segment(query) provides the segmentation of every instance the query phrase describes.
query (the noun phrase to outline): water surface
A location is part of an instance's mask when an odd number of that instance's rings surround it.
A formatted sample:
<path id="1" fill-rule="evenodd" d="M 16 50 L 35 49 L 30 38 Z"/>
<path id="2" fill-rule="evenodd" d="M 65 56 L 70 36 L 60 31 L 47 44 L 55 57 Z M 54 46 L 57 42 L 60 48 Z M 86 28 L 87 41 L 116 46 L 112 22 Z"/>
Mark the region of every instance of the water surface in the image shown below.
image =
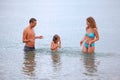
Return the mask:
<path id="1" fill-rule="evenodd" d="M 0 3 L 0 59 L 0 80 L 120 80 L 120 52 L 119 54 L 120 48 L 119 46 L 120 42 L 119 34 L 120 30 L 119 26 L 120 26 L 119 20 L 120 22 L 120 0 L 103 0 L 99 1 L 95 0 L 88 1 L 88 0 L 36 0 L 1 0 Z M 94 54 L 83 54 L 79 45 L 79 43 L 85 33 L 86 21 L 86 17 L 93 16 L 96 20 L 100 36 L 100 40 L 96 44 L 96 50 Z M 36 35 L 43 35 L 44 39 L 40 40 L 36 40 L 36 51 L 32 52 L 24 52 L 23 49 L 24 45 L 22 42 L 22 33 L 24 29 L 28 24 L 28 22 L 31 17 L 35 17 L 38 23 L 35 29 Z M 53 35 L 57 33 L 61 36 L 62 43 L 62 47 L 59 51 L 54 53 L 50 51 L 50 44 L 52 40 Z"/>

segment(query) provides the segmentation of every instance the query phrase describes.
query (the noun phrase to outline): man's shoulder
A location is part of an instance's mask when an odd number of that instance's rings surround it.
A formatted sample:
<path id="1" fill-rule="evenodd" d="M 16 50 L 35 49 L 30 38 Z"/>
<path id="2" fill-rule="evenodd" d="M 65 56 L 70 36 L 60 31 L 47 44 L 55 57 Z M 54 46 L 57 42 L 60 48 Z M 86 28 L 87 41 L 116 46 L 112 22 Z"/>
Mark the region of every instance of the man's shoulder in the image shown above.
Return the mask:
<path id="1" fill-rule="evenodd" d="M 24 31 L 28 31 L 29 28 L 27 26 L 24 30 Z"/>

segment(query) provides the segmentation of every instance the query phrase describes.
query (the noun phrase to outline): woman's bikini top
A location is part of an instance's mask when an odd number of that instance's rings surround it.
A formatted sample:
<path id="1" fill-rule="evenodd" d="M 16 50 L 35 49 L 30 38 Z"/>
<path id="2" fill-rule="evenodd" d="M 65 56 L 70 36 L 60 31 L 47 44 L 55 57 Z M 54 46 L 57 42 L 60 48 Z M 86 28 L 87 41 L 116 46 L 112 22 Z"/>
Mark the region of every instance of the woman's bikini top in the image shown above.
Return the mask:
<path id="1" fill-rule="evenodd" d="M 86 36 L 90 38 L 94 38 L 95 36 L 95 34 L 93 33 L 89 33 L 91 34 L 86 33 Z"/>

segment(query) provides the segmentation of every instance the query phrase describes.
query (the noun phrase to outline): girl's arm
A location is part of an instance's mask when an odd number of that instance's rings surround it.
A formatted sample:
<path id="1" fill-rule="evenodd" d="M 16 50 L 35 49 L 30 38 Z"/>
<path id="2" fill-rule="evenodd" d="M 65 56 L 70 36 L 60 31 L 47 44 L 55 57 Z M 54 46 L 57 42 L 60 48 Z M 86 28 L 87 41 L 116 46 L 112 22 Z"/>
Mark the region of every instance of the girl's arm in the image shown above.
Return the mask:
<path id="1" fill-rule="evenodd" d="M 58 45 L 59 48 L 61 48 L 61 40 L 59 40 Z"/>
<path id="2" fill-rule="evenodd" d="M 51 46 L 51 50 L 55 50 L 59 47 L 57 46 L 56 46 L 52 41 Z"/>

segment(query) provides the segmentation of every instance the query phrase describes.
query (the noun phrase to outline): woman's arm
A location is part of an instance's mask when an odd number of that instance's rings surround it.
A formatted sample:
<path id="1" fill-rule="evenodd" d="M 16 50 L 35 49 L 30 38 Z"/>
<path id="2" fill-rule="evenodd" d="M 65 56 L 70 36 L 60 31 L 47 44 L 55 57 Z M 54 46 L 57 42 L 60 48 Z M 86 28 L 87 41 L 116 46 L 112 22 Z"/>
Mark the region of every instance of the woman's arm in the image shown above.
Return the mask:
<path id="1" fill-rule="evenodd" d="M 97 29 L 94 29 L 94 32 L 96 37 L 95 38 L 91 43 L 93 43 L 99 40 L 99 34 Z"/>
<path id="2" fill-rule="evenodd" d="M 94 42 L 99 40 L 99 34 L 97 29 L 95 29 L 95 33 L 96 37 L 94 40 Z"/>
<path id="3" fill-rule="evenodd" d="M 85 35 L 81 41 L 80 40 L 80 44 L 81 46 L 84 41 L 85 41 L 86 37 Z"/>

